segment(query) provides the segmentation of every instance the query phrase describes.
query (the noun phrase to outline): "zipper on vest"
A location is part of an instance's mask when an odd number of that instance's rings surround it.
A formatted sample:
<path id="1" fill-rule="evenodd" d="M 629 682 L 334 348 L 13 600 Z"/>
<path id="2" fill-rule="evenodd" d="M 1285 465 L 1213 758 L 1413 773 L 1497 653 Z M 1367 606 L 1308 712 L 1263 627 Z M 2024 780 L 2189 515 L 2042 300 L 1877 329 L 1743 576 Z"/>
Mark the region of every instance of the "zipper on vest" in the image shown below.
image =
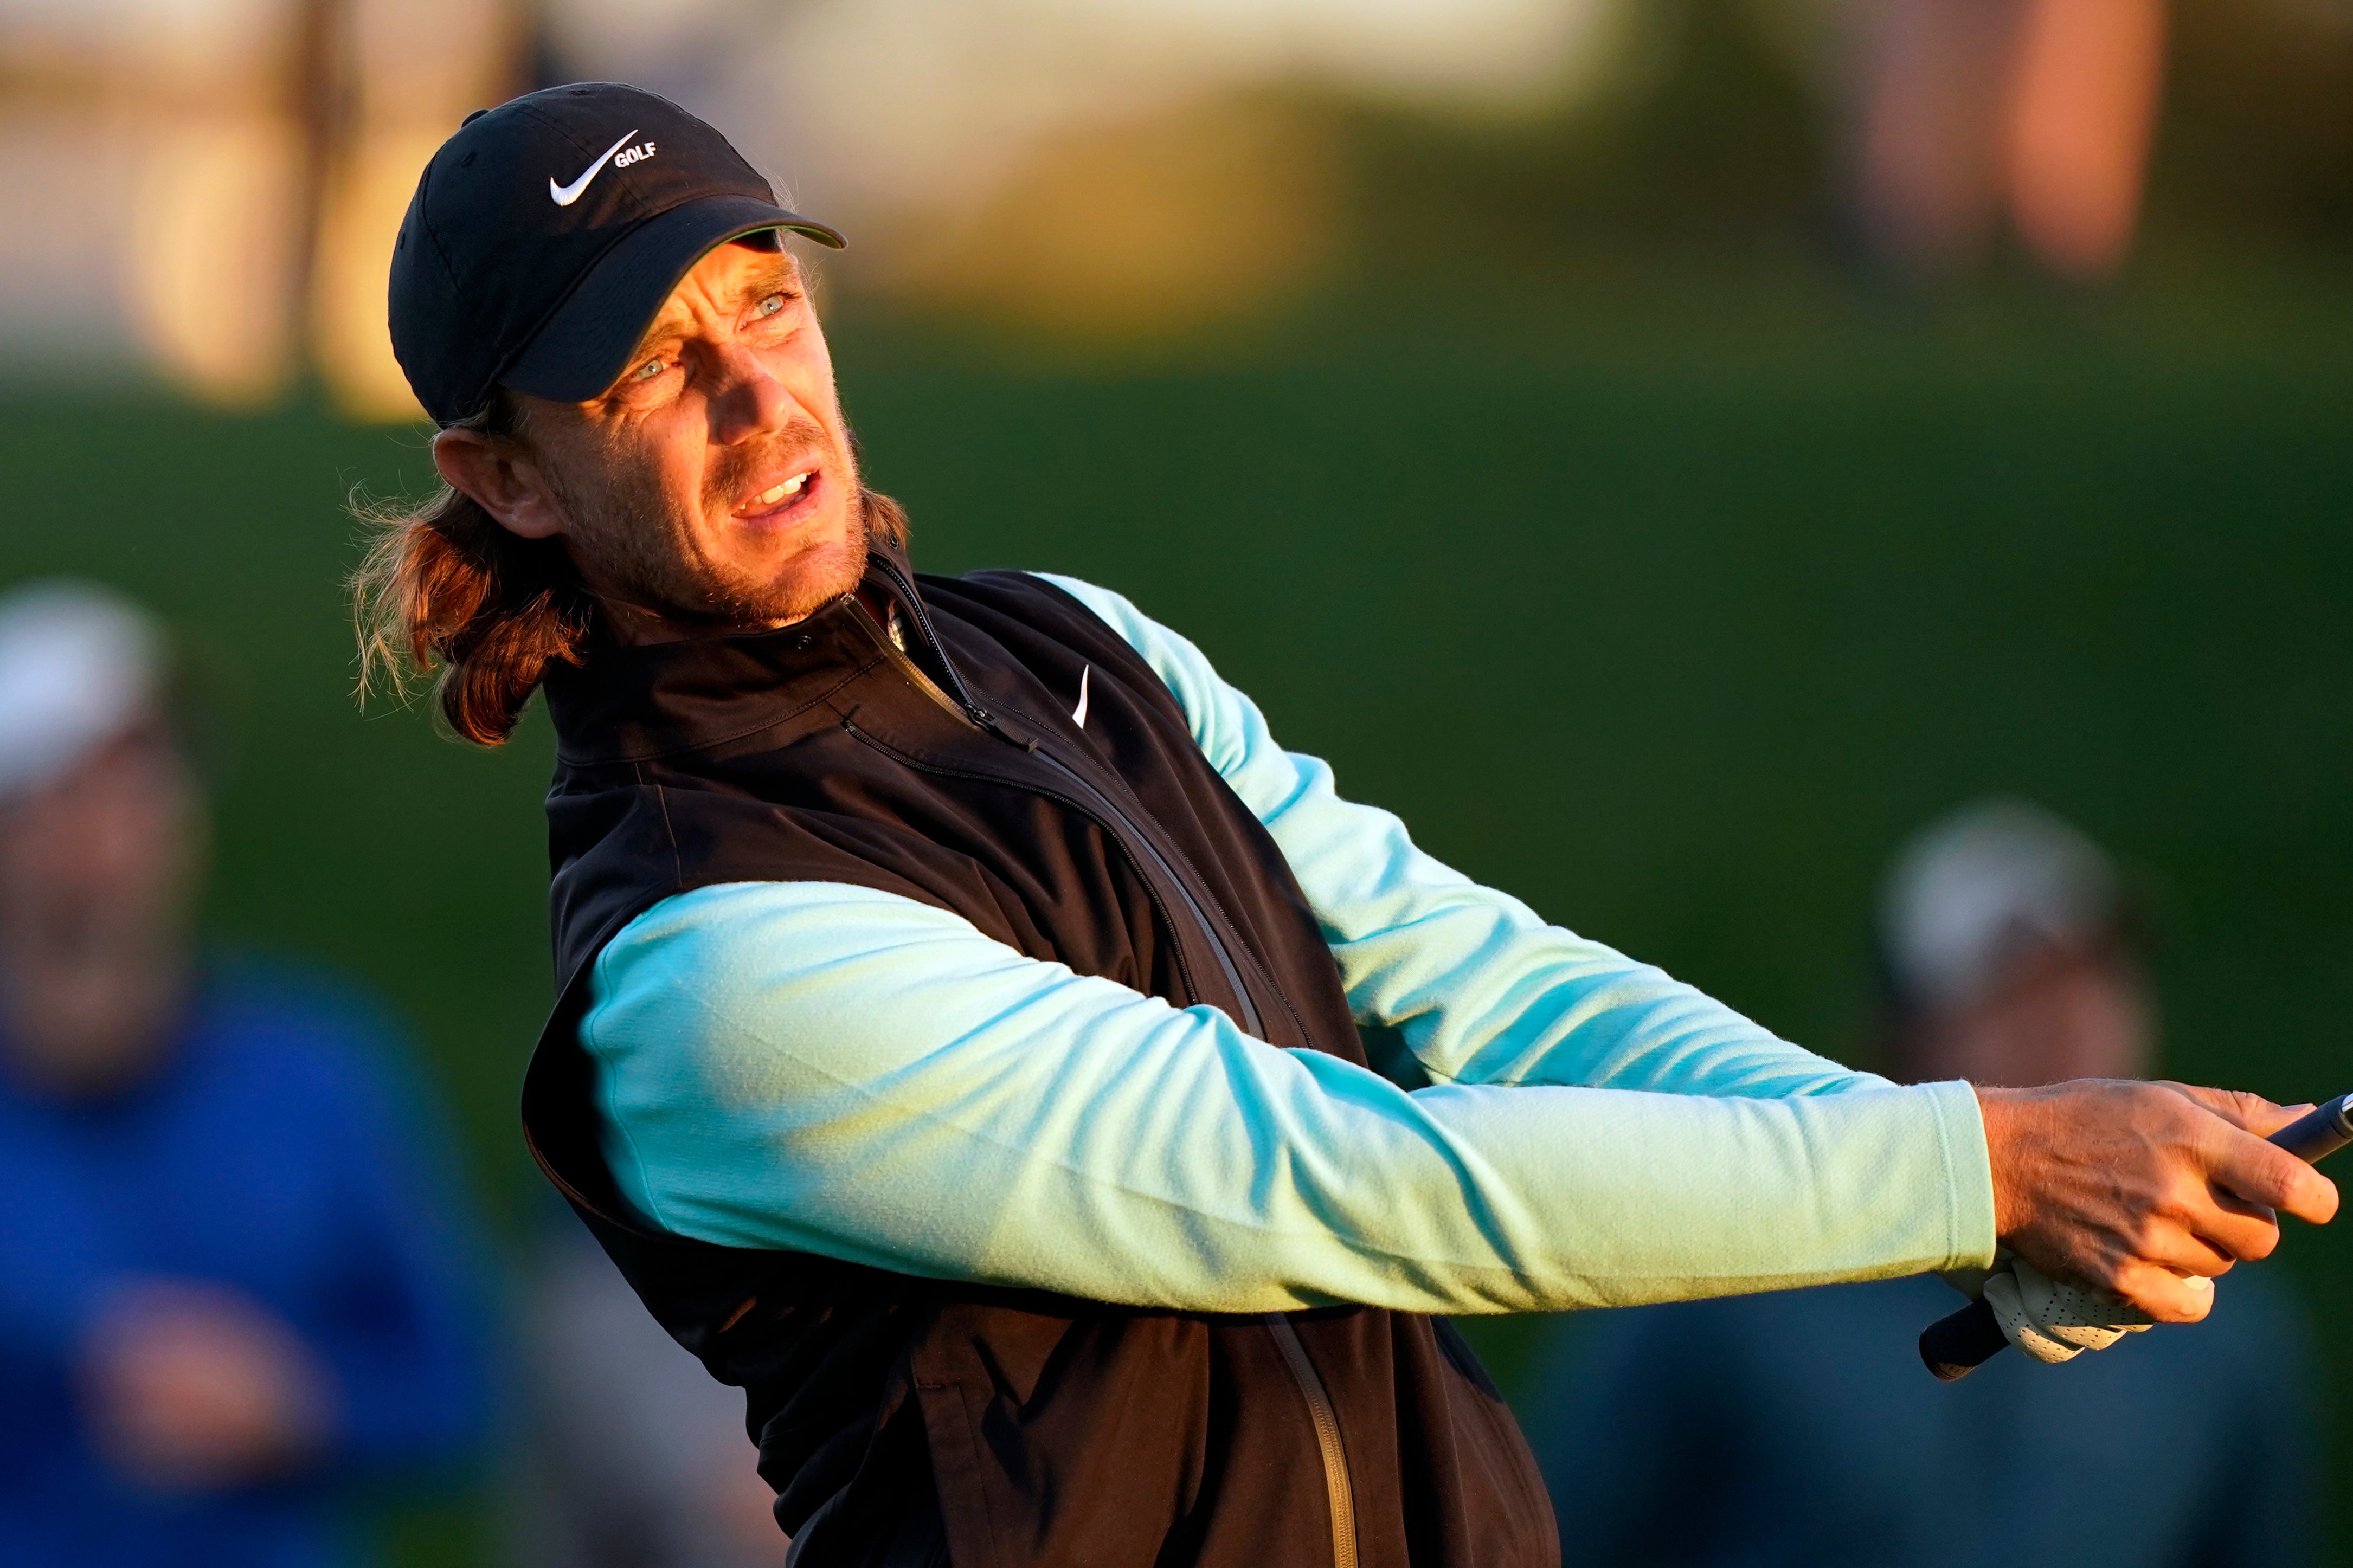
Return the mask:
<path id="1" fill-rule="evenodd" d="M 871 553 L 869 560 L 881 572 L 909 607 L 920 637 L 934 654 L 951 685 L 955 700 L 961 705 L 966 718 L 976 726 L 1013 744 L 1022 744 L 996 725 L 993 715 L 978 704 L 955 668 L 936 633 L 914 584 L 886 555 Z"/>
<path id="2" fill-rule="evenodd" d="M 1033 754 L 1055 768 L 1099 804 L 1089 814 L 1109 818 L 1103 826 L 1128 832 L 1149 854 L 1186 904 L 1237 1001 L 1241 1016 L 1238 1020 L 1246 1033 L 1258 1039 L 1265 1039 L 1264 1026 L 1230 951 L 1220 937 L 1208 911 L 1199 904 L 1177 870 L 1111 797 L 1070 766 L 1041 747 Z"/>
<path id="3" fill-rule="evenodd" d="M 1135 846 L 1147 855 L 1182 901 L 1220 968 L 1242 1016 L 1238 1021 L 1252 1037 L 1265 1039 L 1264 1026 L 1237 964 L 1211 919 L 1175 866 L 1116 802 L 1073 768 L 1034 742 L 1022 742 L 1005 731 L 972 696 L 938 637 L 914 584 L 885 556 L 870 557 L 909 606 L 918 631 L 955 689 L 952 700 L 904 651 L 881 637 L 886 653 L 905 665 L 920 689 L 974 725 L 1045 762 L 1084 794 L 1083 801 L 1008 779 L 904 760 L 921 771 L 1014 784 L 1054 799 L 1098 821 L 1142 873 Z M 1334 1568 L 1358 1568 L 1358 1552 L 1353 1493 L 1336 1410 L 1293 1323 L 1282 1313 L 1269 1313 L 1263 1319 L 1307 1406 L 1326 1484 Z M 1176 930 L 1166 902 L 1146 875 L 1145 886 L 1162 919 Z"/>
<path id="4" fill-rule="evenodd" d="M 882 651 L 887 660 L 898 668 L 910 683 L 949 714 L 969 728 L 979 730 L 983 728 L 973 713 L 941 689 L 940 685 L 903 650 L 890 640 L 886 631 L 880 640 Z"/>
<path id="5" fill-rule="evenodd" d="M 1073 768 L 1039 745 L 1018 740 L 997 726 L 993 716 L 975 701 L 938 638 L 914 588 L 887 558 L 871 558 L 911 605 L 917 630 L 956 689 L 953 700 L 903 651 L 892 645 L 886 634 L 880 640 L 886 656 L 903 665 L 916 685 L 948 710 L 1046 763 L 1083 793 L 1084 800 L 1063 799 L 1065 804 L 1098 820 L 1135 862 L 1140 858 L 1130 845 L 1141 847 L 1184 904 L 1237 1001 L 1241 1028 L 1255 1038 L 1265 1039 L 1264 1025 L 1236 962 L 1210 916 L 1175 866 L 1114 800 Z M 1169 920 L 1169 910 L 1155 893 L 1163 920 Z"/>
<path id="6" fill-rule="evenodd" d="M 1177 940 L 1176 949 L 1182 968 L 1186 951 L 1183 932 L 1159 885 L 1144 862 L 1146 856 L 1182 901 L 1233 991 L 1242 1028 L 1254 1037 L 1264 1039 L 1262 1020 L 1240 979 L 1237 965 L 1199 905 L 1168 860 L 1109 798 L 1069 767 L 1038 748 L 1029 752 L 1054 766 L 1100 805 L 998 773 L 947 766 L 912 759 L 860 729 L 852 719 L 841 721 L 848 733 L 881 749 L 902 764 L 937 776 L 962 778 L 1021 789 L 1051 799 L 1093 822 L 1109 837 L 1137 874 L 1159 920 Z"/>
<path id="7" fill-rule="evenodd" d="M 1267 1313 L 1263 1319 L 1305 1401 L 1315 1435 L 1325 1479 L 1331 1524 L 1333 1563 L 1335 1568 L 1357 1568 L 1358 1553 L 1352 1486 L 1335 1406 L 1292 1321 L 1282 1313 Z"/>

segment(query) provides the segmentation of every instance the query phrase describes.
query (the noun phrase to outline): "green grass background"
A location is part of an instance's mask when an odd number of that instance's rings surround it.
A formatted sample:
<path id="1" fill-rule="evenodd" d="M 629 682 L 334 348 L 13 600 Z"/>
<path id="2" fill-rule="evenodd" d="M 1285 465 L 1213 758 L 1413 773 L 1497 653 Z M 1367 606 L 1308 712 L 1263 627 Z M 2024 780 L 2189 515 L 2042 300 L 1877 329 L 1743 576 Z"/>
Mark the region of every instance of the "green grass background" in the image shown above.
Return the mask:
<path id="1" fill-rule="evenodd" d="M 1990 790 L 2030 795 L 2081 822 L 2158 888 L 2169 936 L 2159 958 L 2169 1068 L 2295 1100 L 2353 1088 L 2353 808 L 2352 424 L 2342 321 L 2158 337 L 2035 312 L 1980 331 L 1885 324 L 1719 340 L 1700 289 L 1687 311 L 1589 333 L 1357 330 L 1346 352 L 1299 349 L 1117 373 L 924 352 L 882 331 L 838 333 L 846 392 L 876 482 L 909 502 L 924 567 L 1050 566 L 1113 584 L 1193 637 L 1266 709 L 1284 742 L 1331 758 L 1347 792 L 1401 812 L 1430 850 L 1562 921 L 1670 967 L 1796 1039 L 1838 1055 L 1862 1049 L 1868 902 L 1883 857 L 1927 816 Z M 215 928 L 343 964 L 406 1008 L 460 1122 L 494 1223 L 513 1228 L 533 1200 L 512 1102 L 548 992 L 541 818 L 547 734 L 537 717 L 502 753 L 478 754 L 435 738 L 420 713 L 356 711 L 339 578 L 353 556 L 346 494 L 416 492 L 430 477 L 420 435 L 350 429 L 309 408 L 232 418 L 159 401 L 17 393 L 0 419 L 0 577 L 87 572 L 147 597 L 183 626 L 231 692 L 236 755 L 222 792 Z M 2276 1265 L 2309 1287 L 2337 1390 L 2353 1364 L 2338 1302 L 2353 1281 L 2353 1234 L 2295 1235 Z M 1527 1331 L 1488 1325 L 1480 1339 L 1508 1384 L 1525 1364 Z M 460 1529 L 413 1531 L 412 1558 L 467 1556 Z"/>

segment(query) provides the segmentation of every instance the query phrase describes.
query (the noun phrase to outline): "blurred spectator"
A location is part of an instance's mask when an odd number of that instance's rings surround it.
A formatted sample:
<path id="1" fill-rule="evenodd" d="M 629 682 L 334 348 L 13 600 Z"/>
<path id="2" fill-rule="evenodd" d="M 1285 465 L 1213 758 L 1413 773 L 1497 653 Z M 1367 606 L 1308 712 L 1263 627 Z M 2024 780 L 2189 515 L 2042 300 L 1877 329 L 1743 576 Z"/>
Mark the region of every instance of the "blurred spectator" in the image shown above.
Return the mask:
<path id="1" fill-rule="evenodd" d="M 2312 1560 L 2307 1493 L 2314 1439 L 2303 1391 L 2312 1381 L 2302 1316 L 2276 1277 L 2259 1267 L 2229 1275 L 2210 1321 L 2192 1329 L 2160 1329 L 2054 1368 L 2006 1353 L 1956 1385 L 1936 1384 L 1918 1362 L 1917 1332 L 1962 1300 L 1931 1277 L 1600 1314 L 1567 1336 L 1528 1422 L 1555 1498 L 1567 1559 L 1580 1564 L 1870 1564 L 1883 1568 L 1989 1563 L 2075 1568 L 2305 1564 Z M 2150 1068 L 2154 1014 L 2116 870 L 2095 846 L 2046 812 L 1997 802 L 1966 810 L 1935 826 L 1905 849 L 1887 882 L 1879 927 L 1894 1071 L 1913 1080 L 1955 1078 L 2024 1086 L 2078 1076 L 2139 1076 Z"/>
<path id="2" fill-rule="evenodd" d="M 556 1217 L 542 1245 L 523 1306 L 532 1425 L 526 1444 L 522 1525 L 512 1559 L 523 1568 L 781 1568 L 788 1544 L 772 1515 L 775 1492 L 755 1472 L 757 1452 L 745 1430 L 743 1393 L 715 1382 L 699 1362 L 659 1327 L 587 1232 L 566 1213 Z"/>
<path id="3" fill-rule="evenodd" d="M 1919 277 L 1950 273 L 1978 262 L 2005 216 L 2028 251 L 2048 270 L 2073 281 L 2099 282 L 2122 265 L 2136 227 L 2164 70 L 2165 0 L 1878 0 L 1853 9 L 1861 29 L 1855 58 L 1855 200 L 1864 238 L 1884 263 Z"/>
<path id="4" fill-rule="evenodd" d="M 174 721 L 157 628 L 134 607 L 95 587 L 50 583 L 0 595 L 0 1564 L 297 1567 L 343 1561 L 332 1502 L 339 1484 L 460 1455 L 478 1434 L 486 1400 L 476 1330 L 438 1170 L 419 1152 L 417 1113 L 378 1061 L 389 1043 L 386 1021 L 353 996 L 307 975 L 195 953 L 188 923 L 207 857 L 205 799 Z"/>

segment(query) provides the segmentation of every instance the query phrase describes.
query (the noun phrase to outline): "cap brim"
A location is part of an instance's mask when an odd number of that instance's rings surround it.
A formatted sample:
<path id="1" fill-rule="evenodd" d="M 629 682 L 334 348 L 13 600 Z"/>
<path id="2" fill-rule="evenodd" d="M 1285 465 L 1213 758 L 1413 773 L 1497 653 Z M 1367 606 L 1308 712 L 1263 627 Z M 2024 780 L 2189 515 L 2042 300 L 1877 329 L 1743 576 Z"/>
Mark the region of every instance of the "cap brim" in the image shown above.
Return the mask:
<path id="1" fill-rule="evenodd" d="M 517 391 L 559 402 L 584 402 L 603 394 L 621 374 L 644 331 L 677 285 L 701 258 L 723 243 L 765 230 L 786 229 L 837 249 L 846 244 L 840 234 L 827 226 L 750 196 L 719 195 L 693 200 L 643 223 L 606 253 L 495 380 Z"/>

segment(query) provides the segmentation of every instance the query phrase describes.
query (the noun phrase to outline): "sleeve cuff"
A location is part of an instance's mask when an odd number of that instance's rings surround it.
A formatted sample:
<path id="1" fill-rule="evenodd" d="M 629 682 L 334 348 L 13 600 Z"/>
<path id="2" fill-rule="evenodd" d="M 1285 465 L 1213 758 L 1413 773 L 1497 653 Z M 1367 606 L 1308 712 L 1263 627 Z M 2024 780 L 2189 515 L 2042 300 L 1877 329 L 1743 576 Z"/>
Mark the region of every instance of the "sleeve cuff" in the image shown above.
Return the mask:
<path id="1" fill-rule="evenodd" d="M 1947 1268 L 1985 1268 L 1992 1266 L 1996 1247 L 1994 1203 L 1989 1159 L 1979 1103 L 1973 1087 L 1965 1081 L 1954 1080 L 1919 1086 L 1933 1108 L 1943 1155 L 1947 1180 L 1950 1259 Z"/>

